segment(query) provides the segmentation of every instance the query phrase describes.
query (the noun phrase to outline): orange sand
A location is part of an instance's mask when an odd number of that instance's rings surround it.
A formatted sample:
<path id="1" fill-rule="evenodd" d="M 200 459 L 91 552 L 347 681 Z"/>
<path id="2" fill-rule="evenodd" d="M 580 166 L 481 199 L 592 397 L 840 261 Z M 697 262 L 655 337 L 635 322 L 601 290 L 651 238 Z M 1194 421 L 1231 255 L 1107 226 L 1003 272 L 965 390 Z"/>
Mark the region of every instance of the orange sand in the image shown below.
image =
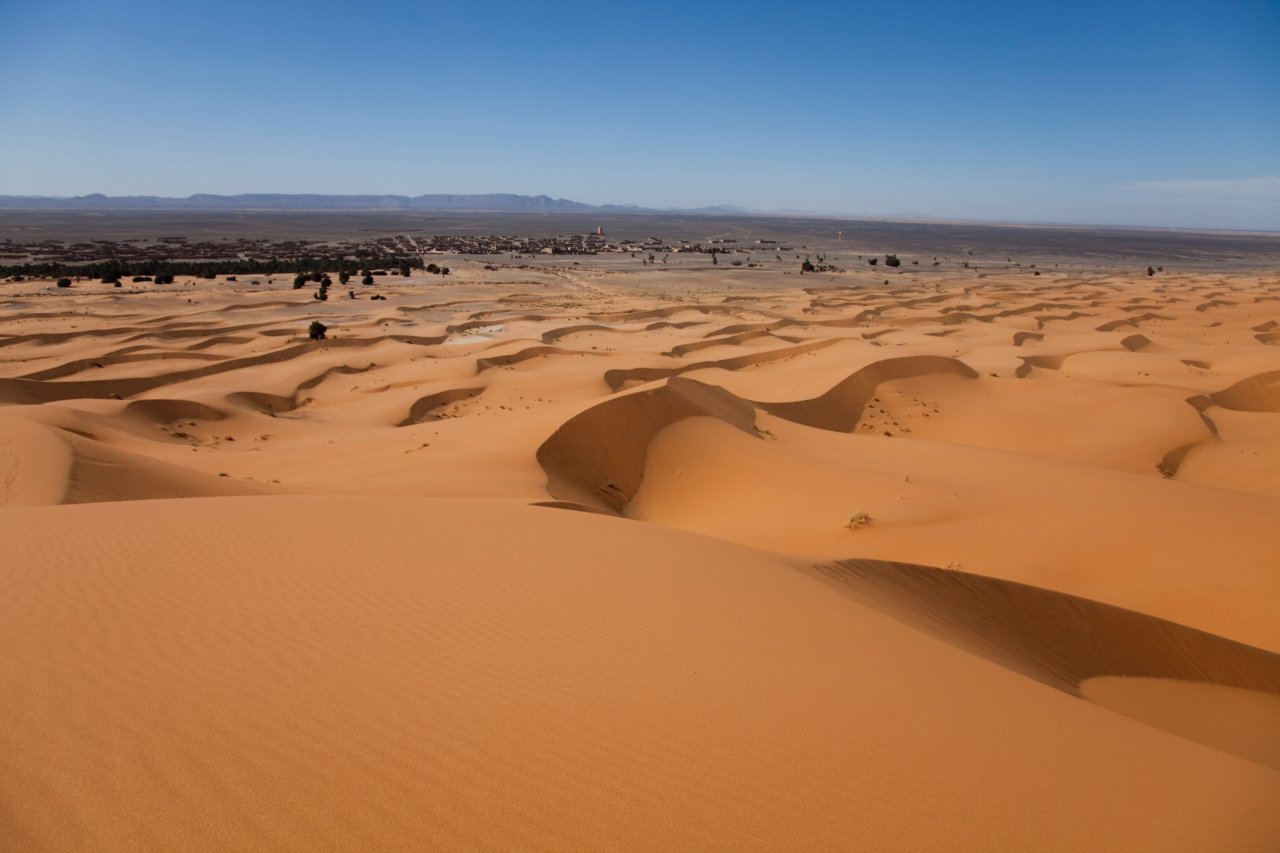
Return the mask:
<path id="1" fill-rule="evenodd" d="M 659 269 L 545 260 L 520 271 L 454 258 L 450 279 L 420 275 L 321 303 L 286 282 L 186 283 L 131 293 L 88 283 L 57 291 L 44 282 L 0 285 L 0 765 L 0 849 L 848 849 L 1270 850 L 1280 843 L 1280 557 L 1280 279 L 1270 274 L 1065 272 L 913 270 L 885 288 L 878 272 L 800 278 L 777 270 Z M 330 340 L 306 341 L 310 320 L 326 322 Z"/>

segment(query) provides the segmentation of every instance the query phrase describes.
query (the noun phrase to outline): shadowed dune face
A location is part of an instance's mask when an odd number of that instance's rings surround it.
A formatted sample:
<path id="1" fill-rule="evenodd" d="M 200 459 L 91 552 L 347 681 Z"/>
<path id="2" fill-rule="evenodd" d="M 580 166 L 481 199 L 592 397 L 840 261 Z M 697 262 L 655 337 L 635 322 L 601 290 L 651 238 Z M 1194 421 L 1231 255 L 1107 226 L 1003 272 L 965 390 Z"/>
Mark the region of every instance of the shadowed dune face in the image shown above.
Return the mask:
<path id="1" fill-rule="evenodd" d="M 1079 259 L 972 255 L 976 245 L 912 256 L 903 247 L 864 246 L 811 234 L 793 248 L 757 249 L 739 222 L 727 237 L 751 255 L 753 267 L 713 266 L 699 253 L 671 253 L 669 264 L 625 257 L 448 257 L 451 275 L 383 278 L 324 302 L 293 292 L 288 278 L 121 288 L 4 283 L 0 318 L 0 848 L 1268 849 L 1280 834 L 1280 280 L 1253 267 L 1212 271 L 1135 269 Z M 820 251 L 843 272 L 798 275 L 801 252 Z M 869 268 L 864 259 L 897 248 L 901 269 Z M 307 340 L 310 323 L 327 326 L 326 340 Z"/>
<path id="2" fill-rule="evenodd" d="M 473 398 L 484 392 L 483 386 L 467 388 L 452 388 L 430 394 L 420 398 L 413 403 L 406 418 L 400 422 L 398 426 L 408 426 L 439 417 L 435 413 L 439 409 L 452 403 Z"/>
<path id="3" fill-rule="evenodd" d="M 1245 411 L 1280 413 L 1280 370 L 1263 373 L 1248 377 L 1221 391 L 1208 395 L 1208 402 L 1229 409 Z"/>
<path id="4" fill-rule="evenodd" d="M 835 344 L 836 340 L 826 339 L 765 350 L 718 360 L 701 361 L 673 367 L 614 369 L 606 371 L 603 378 L 612 390 L 617 391 L 630 384 L 650 382 L 699 370 L 714 369 L 737 370 L 787 359 Z M 741 335 L 734 335 L 718 343 L 741 343 L 745 338 Z M 754 333 L 747 333 L 749 340 L 754 338 Z"/>
<path id="5" fill-rule="evenodd" d="M 754 411 L 751 405 L 718 388 L 687 379 L 674 378 L 661 387 L 620 396 L 590 408 L 570 419 L 538 448 L 537 461 L 548 474 L 548 490 L 554 497 L 620 511 L 637 492 L 643 475 L 649 442 L 664 428 L 686 417 L 713 416 L 748 434 L 754 432 Z"/>
<path id="6" fill-rule="evenodd" d="M 1119 714 L 1227 753 L 1245 758 L 1267 767 L 1280 768 L 1280 694 L 1221 685 L 1204 681 L 1163 678 L 1100 676 L 1086 680 L 1080 687 L 1083 697 Z"/>
<path id="7" fill-rule="evenodd" d="M 297 408 L 297 402 L 293 395 L 288 396 L 272 394 L 261 392 L 244 391 L 231 393 L 227 397 L 227 401 L 233 405 L 245 407 L 273 417 L 278 413 L 290 412 Z"/>
<path id="8" fill-rule="evenodd" d="M 1263 694 L 1252 702 L 1262 707 L 1261 718 L 1280 726 L 1280 655 L 1141 613 L 1074 596 L 1009 581 L 915 565 L 849 560 L 818 567 L 855 597 L 952 644 L 1073 695 L 1089 697 L 1086 685 L 1097 678 L 1153 679 L 1214 685 Z M 1252 734 L 1236 743 L 1232 753 L 1280 769 L 1275 729 L 1253 723 Z M 1124 698 L 1123 688 L 1098 689 L 1102 705 L 1128 707 L 1129 715 L 1160 728 L 1161 717 Z M 1175 725 L 1175 733 L 1215 747 L 1220 745 L 1217 728 L 1230 725 L 1230 719 L 1215 719 L 1203 726 Z M 1149 688 L 1141 682 L 1133 687 L 1135 693 Z"/>
<path id="9" fill-rule="evenodd" d="M 876 387 L 886 382 L 931 374 L 952 374 L 968 378 L 977 378 L 977 373 L 962 361 L 931 356 L 909 356 L 878 361 L 857 371 L 817 398 L 801 401 L 757 404 L 769 413 L 806 426 L 847 433 L 857 425 L 864 408 L 874 395 Z"/>
<path id="10" fill-rule="evenodd" d="M 225 417 L 223 412 L 211 406 L 191 400 L 142 399 L 130 401 L 123 410 L 124 415 L 134 415 L 158 423 L 171 423 L 176 421 L 190 419 L 219 421 Z"/>

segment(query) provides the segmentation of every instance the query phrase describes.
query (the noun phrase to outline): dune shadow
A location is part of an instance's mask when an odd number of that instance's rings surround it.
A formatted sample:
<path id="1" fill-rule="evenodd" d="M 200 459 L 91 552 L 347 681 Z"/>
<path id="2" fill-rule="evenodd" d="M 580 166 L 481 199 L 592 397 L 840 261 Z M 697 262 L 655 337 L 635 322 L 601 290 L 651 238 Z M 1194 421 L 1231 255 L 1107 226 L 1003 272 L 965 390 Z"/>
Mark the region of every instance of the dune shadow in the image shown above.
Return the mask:
<path id="1" fill-rule="evenodd" d="M 918 565 L 867 560 L 846 560 L 815 567 L 857 600 L 955 646 L 1073 696 L 1087 698 L 1081 686 L 1092 679 L 1117 678 L 1157 679 L 1213 685 L 1280 697 L 1280 655 L 1161 618 L 1069 594 L 985 576 Z M 1213 748 L 1223 748 L 1219 732 L 1182 725 L 1177 731 L 1162 722 L 1161 714 L 1125 714 Z M 1274 767 L 1274 744 L 1242 738 L 1226 751 Z"/>

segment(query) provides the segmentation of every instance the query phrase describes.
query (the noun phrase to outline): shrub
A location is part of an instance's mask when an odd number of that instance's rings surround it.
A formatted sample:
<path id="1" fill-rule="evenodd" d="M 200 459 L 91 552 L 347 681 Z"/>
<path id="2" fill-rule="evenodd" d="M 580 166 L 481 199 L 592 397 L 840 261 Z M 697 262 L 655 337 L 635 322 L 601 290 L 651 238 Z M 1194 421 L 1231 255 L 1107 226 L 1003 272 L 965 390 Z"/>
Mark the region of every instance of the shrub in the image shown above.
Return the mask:
<path id="1" fill-rule="evenodd" d="M 366 273 L 363 277 L 361 281 L 362 285 L 373 285 L 373 279 L 371 275 Z"/>
<path id="2" fill-rule="evenodd" d="M 71 287 L 72 283 L 70 279 L 65 277 L 63 278 L 59 278 L 56 283 L 56 286 L 60 288 L 67 288 Z"/>
<path id="3" fill-rule="evenodd" d="M 878 263 L 878 258 L 873 257 L 868 259 L 868 264 L 875 267 Z"/>
<path id="4" fill-rule="evenodd" d="M 885 264 L 889 267 L 900 267 L 901 262 L 897 256 L 892 254 L 885 254 Z"/>
<path id="5" fill-rule="evenodd" d="M 309 338 L 314 341 L 319 340 L 325 340 L 327 328 L 321 321 L 316 320 L 311 322 L 308 330 Z"/>

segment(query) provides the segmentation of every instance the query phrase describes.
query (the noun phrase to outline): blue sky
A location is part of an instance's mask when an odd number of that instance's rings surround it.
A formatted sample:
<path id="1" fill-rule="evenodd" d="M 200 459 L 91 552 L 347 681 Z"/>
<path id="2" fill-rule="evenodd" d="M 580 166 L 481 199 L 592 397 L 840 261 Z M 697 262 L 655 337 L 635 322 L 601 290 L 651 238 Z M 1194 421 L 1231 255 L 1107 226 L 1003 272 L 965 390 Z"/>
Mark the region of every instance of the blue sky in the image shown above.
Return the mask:
<path id="1" fill-rule="evenodd" d="M 49 195 L 280 192 L 361 193 L 541 193 L 588 202 L 690 207 L 716 204 L 874 215 L 918 213 L 951 218 L 1280 229 L 1280 1 L 1132 3 L 617 3 L 187 2 L 0 0 L 0 193 Z"/>

